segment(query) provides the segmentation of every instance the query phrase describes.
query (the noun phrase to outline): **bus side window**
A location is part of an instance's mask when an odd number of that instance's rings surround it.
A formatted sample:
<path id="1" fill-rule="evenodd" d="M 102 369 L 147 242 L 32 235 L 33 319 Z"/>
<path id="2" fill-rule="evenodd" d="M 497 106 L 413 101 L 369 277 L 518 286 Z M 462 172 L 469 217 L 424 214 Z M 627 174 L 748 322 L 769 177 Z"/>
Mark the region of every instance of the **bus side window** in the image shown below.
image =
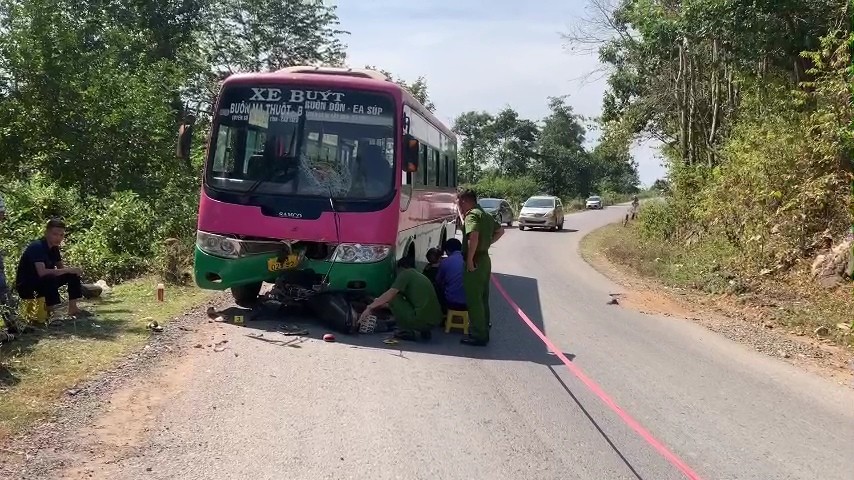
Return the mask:
<path id="1" fill-rule="evenodd" d="M 420 173 L 421 185 L 429 185 L 429 179 L 430 171 L 428 159 L 428 148 L 425 143 L 421 143 L 420 146 L 421 150 L 420 155 L 421 159 L 420 164 L 423 165 L 423 169 L 419 168 Z"/>
<path id="2" fill-rule="evenodd" d="M 439 177 L 441 173 L 439 163 L 439 152 L 434 149 L 430 149 L 430 163 L 431 167 L 430 172 L 430 186 L 439 186 Z"/>
<path id="3" fill-rule="evenodd" d="M 413 185 L 417 187 L 420 186 L 426 185 L 426 171 L 428 167 L 427 165 L 426 158 L 427 152 L 425 143 L 420 143 L 419 146 L 420 151 L 419 152 L 419 163 L 418 170 L 415 172 Z"/>
<path id="4" fill-rule="evenodd" d="M 441 157 L 440 163 L 441 167 L 440 182 L 439 186 L 444 187 L 450 186 L 450 164 L 448 156 L 446 154 Z"/>
<path id="5" fill-rule="evenodd" d="M 449 158 L 449 173 L 450 177 L 449 182 L 449 186 L 453 187 L 457 187 L 458 178 L 457 163 L 455 155 Z"/>

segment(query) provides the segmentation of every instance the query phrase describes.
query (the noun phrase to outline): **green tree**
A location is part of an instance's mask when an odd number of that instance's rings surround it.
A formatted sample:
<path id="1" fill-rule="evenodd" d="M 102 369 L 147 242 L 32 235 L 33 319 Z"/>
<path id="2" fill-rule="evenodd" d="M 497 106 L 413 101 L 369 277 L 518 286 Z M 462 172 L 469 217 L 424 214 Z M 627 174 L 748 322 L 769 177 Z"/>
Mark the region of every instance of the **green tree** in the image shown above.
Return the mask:
<path id="1" fill-rule="evenodd" d="M 590 156 L 583 146 L 586 132 L 578 116 L 573 112 L 572 107 L 565 103 L 565 97 L 549 97 L 550 115 L 544 119 L 538 143 L 538 156 L 533 165 L 533 174 L 540 186 L 548 192 L 561 197 L 577 197 L 589 195 L 596 175 Z"/>
<path id="2" fill-rule="evenodd" d="M 537 124 L 529 120 L 520 118 L 517 112 L 511 108 L 505 108 L 494 117 L 484 133 L 493 145 L 493 157 L 496 168 L 502 175 L 519 176 L 526 173 L 535 154 L 534 150 L 539 132 Z"/>
<path id="3" fill-rule="evenodd" d="M 655 137 L 664 143 L 663 152 L 669 161 L 668 204 L 644 217 L 651 225 L 666 218 L 668 239 L 693 237 L 728 243 L 743 255 L 732 265 L 784 269 L 812 252 L 826 230 L 840 236 L 850 220 L 851 122 L 850 3 L 844 0 L 782 0 L 774 3 L 749 0 L 623 0 L 610 12 L 601 0 L 592 0 L 603 15 L 588 34 L 575 32 L 567 38 L 576 45 L 599 44 L 600 60 L 609 68 L 608 89 L 603 102 L 603 125 L 606 136 L 617 138 Z"/>
<path id="4" fill-rule="evenodd" d="M 154 192 L 170 176 L 168 165 L 175 165 L 170 155 L 178 113 L 176 101 L 187 73 L 175 53 L 194 46 L 192 36 L 183 31 L 198 25 L 199 18 L 191 11 L 197 4 L 185 2 L 144 2 L 132 5 L 95 2 L 72 2 L 65 0 L 39 0 L 21 1 L 3 0 L 0 5 L 0 103 L 5 113 L 0 120 L 0 153 L 3 157 L 0 173 L 16 176 L 38 171 L 46 174 L 65 185 L 79 186 L 84 192 L 106 195 L 115 190 L 131 189 L 143 192 Z M 157 23 L 149 17 L 154 9 L 170 15 L 171 22 Z"/>
<path id="5" fill-rule="evenodd" d="M 461 182 L 475 183 L 480 179 L 484 169 L 488 167 L 491 157 L 493 146 L 489 133 L 489 128 L 495 119 L 490 113 L 470 111 L 462 114 L 455 119 L 453 130 L 460 138 L 460 145 L 458 149 L 458 169 Z"/>
<path id="6" fill-rule="evenodd" d="M 188 88 L 187 93 L 193 100 L 210 108 L 221 81 L 235 73 L 273 71 L 290 66 L 305 65 L 341 66 L 345 59 L 345 45 L 340 38 L 348 33 L 340 28 L 335 6 L 318 1 L 262 0 L 222 0 L 211 2 L 204 11 L 205 25 L 200 34 L 200 45 L 195 62 L 206 67 Z"/>
<path id="7" fill-rule="evenodd" d="M 668 193 L 670 189 L 670 185 L 668 181 L 664 179 L 656 179 L 650 188 L 653 191 L 658 192 L 664 194 Z"/>

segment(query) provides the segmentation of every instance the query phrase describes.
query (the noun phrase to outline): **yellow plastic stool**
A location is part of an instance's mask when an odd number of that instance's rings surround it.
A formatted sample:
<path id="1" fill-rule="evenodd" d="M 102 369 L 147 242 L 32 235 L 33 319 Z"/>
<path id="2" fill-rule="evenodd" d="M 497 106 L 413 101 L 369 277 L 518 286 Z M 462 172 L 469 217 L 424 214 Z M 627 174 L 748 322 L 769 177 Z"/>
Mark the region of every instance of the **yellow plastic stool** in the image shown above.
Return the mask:
<path id="1" fill-rule="evenodd" d="M 27 323 L 45 324 L 48 318 L 48 314 L 44 297 L 39 297 L 35 299 L 22 299 L 20 303 L 20 309 L 19 313 L 21 320 Z"/>
<path id="2" fill-rule="evenodd" d="M 448 309 L 445 324 L 445 333 L 449 333 L 452 328 L 457 328 L 462 329 L 464 334 L 468 336 L 469 330 L 469 315 L 467 311 L 461 311 Z"/>

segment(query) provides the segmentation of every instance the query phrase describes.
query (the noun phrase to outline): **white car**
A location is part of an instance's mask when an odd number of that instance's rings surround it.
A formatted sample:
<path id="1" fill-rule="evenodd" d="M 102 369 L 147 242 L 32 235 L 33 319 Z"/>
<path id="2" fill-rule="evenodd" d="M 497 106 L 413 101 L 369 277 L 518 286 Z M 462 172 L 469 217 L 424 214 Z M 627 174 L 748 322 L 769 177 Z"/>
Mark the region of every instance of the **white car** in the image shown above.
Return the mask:
<path id="1" fill-rule="evenodd" d="M 564 225 L 564 212 L 562 203 L 559 197 L 552 196 L 533 196 L 524 203 L 520 212 L 518 221 L 520 230 L 524 230 L 527 228 L 545 228 L 555 230 L 562 230 Z"/>
<path id="2" fill-rule="evenodd" d="M 599 196 L 590 196 L 586 201 L 586 209 L 603 209 L 604 204 L 602 198 Z"/>

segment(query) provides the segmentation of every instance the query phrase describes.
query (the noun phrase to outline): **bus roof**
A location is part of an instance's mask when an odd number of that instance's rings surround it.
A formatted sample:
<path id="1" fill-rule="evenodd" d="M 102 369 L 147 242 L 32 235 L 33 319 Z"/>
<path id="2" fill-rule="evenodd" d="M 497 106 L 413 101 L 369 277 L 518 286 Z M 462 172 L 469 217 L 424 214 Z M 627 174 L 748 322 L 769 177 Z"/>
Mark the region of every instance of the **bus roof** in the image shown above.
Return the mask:
<path id="1" fill-rule="evenodd" d="M 222 88 L 234 84 L 249 84 L 265 82 L 303 82 L 328 88 L 347 88 L 357 90 L 366 90 L 389 94 L 396 98 L 401 98 L 407 104 L 435 126 L 444 134 L 456 141 L 456 135 L 415 98 L 411 94 L 407 89 L 403 88 L 381 73 L 371 70 L 327 67 L 299 66 L 285 68 L 274 72 L 254 73 L 240 73 L 229 76 L 223 83 Z"/>

